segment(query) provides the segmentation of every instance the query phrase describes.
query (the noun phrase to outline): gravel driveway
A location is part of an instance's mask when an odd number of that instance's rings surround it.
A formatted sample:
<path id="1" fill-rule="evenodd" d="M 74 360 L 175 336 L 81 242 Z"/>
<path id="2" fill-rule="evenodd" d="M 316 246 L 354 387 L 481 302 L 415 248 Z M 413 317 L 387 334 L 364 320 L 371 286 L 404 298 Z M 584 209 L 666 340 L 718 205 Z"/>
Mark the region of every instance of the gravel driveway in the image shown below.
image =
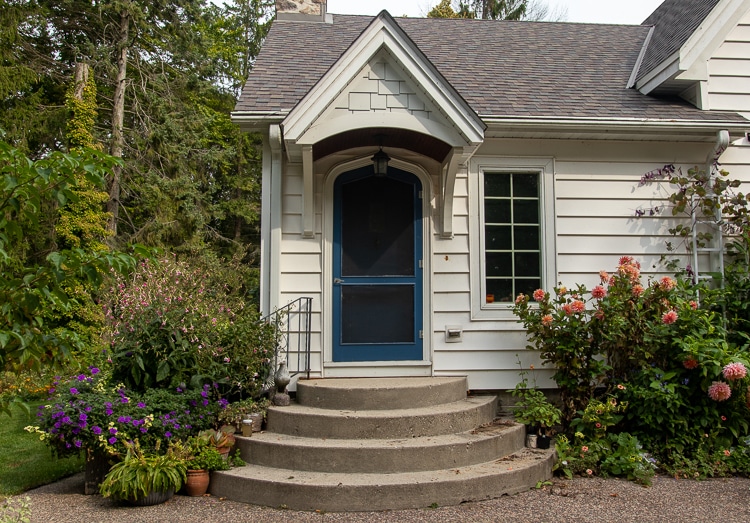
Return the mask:
<path id="1" fill-rule="evenodd" d="M 223 521 L 263 523 L 302 522 L 330 523 L 337 522 L 494 522 L 530 523 L 593 522 L 641 523 L 656 522 L 750 523 L 750 479 L 742 478 L 718 479 L 702 481 L 678 480 L 662 476 L 654 478 L 653 486 L 645 488 L 623 480 L 592 478 L 581 478 L 570 481 L 556 479 L 551 486 L 489 501 L 466 503 L 459 506 L 367 513 L 319 513 L 272 509 L 226 501 L 214 497 L 192 498 L 178 495 L 163 505 L 151 507 L 122 507 L 98 496 L 83 496 L 83 474 L 26 492 L 31 499 L 31 522 L 50 523 L 82 522 L 89 523 L 190 522 Z"/>

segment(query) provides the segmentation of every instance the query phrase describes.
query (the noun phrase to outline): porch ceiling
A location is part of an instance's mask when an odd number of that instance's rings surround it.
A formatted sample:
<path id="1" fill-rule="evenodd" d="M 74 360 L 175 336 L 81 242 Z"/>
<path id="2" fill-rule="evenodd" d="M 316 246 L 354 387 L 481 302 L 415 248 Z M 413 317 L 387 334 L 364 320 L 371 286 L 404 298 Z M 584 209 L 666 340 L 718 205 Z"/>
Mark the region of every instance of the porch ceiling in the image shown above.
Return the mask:
<path id="1" fill-rule="evenodd" d="M 372 146 L 379 146 L 404 149 L 412 151 L 430 158 L 440 163 L 444 161 L 451 149 L 450 145 L 431 136 L 409 130 L 390 128 L 369 128 L 348 131 L 326 138 L 317 143 L 313 147 L 313 157 L 315 161 L 337 152 L 353 148 Z"/>

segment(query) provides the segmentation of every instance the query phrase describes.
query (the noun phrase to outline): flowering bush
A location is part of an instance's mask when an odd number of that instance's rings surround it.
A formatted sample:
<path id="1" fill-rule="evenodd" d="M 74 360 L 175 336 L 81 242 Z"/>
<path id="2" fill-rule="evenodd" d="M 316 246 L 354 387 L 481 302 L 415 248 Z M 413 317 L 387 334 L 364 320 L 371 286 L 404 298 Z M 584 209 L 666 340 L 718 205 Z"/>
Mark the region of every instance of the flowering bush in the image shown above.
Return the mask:
<path id="1" fill-rule="evenodd" d="M 27 431 L 37 433 L 59 455 L 75 454 L 83 449 L 100 449 L 109 454 L 122 454 L 127 450 L 127 446 L 137 439 L 143 448 L 149 450 L 157 449 L 162 440 L 185 439 L 214 424 L 218 412 L 227 403 L 223 400 L 216 401 L 214 392 L 209 385 L 200 390 L 184 390 L 178 388 L 172 391 L 156 389 L 141 393 L 131 392 L 121 385 L 112 386 L 99 369 L 93 366 L 87 371 L 68 380 L 57 383 L 47 404 L 40 406 L 38 413 L 38 425 L 27 427 Z"/>
<path id="2" fill-rule="evenodd" d="M 544 362 L 553 366 L 555 370 L 553 377 L 560 389 L 564 426 L 568 425 L 577 411 L 585 407 L 585 402 L 592 395 L 596 385 L 607 369 L 606 363 L 596 355 L 600 352 L 592 334 L 593 311 L 587 308 L 583 298 L 587 291 L 582 285 L 571 291 L 562 286 L 555 288 L 553 296 L 539 288 L 533 295 L 536 304 L 531 303 L 528 295 L 519 295 L 515 302 L 514 311 L 526 327 L 531 344 L 527 348 L 539 350 Z"/>
<path id="3" fill-rule="evenodd" d="M 695 459 L 710 459 L 735 445 L 748 434 L 748 393 L 747 360 L 744 350 L 728 342 L 721 315 L 714 311 L 721 293 L 695 286 L 687 279 L 664 277 L 642 284 L 639 263 L 630 257 L 622 257 L 614 274 L 600 272 L 600 284 L 590 291 L 579 285 L 573 292 L 558 286 L 552 296 L 540 289 L 532 294 L 537 306 L 524 294 L 517 298 L 514 311 L 527 329 L 531 348 L 539 350 L 544 361 L 556 368 L 554 376 L 564 401 L 564 425 L 567 430 L 585 425 L 586 405 L 598 405 L 598 390 L 612 391 L 629 408 L 617 422 L 614 432 L 629 433 L 641 443 L 669 470 Z M 578 444 L 598 449 L 603 438 L 592 441 L 593 435 L 584 431 L 586 439 Z M 585 470 L 598 471 L 587 460 Z"/>
<path id="4" fill-rule="evenodd" d="M 144 261 L 128 279 L 117 277 L 111 291 L 111 302 L 105 310 L 109 325 L 110 357 L 114 366 L 113 378 L 133 390 L 143 391 L 154 387 L 172 389 L 179 387 L 199 388 L 206 383 L 218 383 L 224 394 L 251 395 L 256 394 L 268 375 L 275 348 L 274 326 L 259 322 L 257 312 L 244 305 L 243 297 L 225 282 L 222 274 L 191 266 L 172 257 L 166 257 L 158 262 Z"/>

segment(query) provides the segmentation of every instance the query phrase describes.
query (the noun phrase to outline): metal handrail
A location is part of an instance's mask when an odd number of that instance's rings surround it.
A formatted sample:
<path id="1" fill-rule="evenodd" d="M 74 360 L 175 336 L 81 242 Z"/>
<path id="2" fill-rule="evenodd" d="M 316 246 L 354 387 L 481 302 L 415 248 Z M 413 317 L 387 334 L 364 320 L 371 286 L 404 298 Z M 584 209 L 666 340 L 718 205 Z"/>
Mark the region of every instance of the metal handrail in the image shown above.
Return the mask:
<path id="1" fill-rule="evenodd" d="M 306 373 L 309 380 L 311 370 L 310 366 L 312 297 L 301 297 L 278 309 L 260 320 L 275 325 L 275 349 L 272 370 L 268 379 L 268 385 L 273 386 L 274 374 L 281 360 L 286 362 L 290 376 Z"/>

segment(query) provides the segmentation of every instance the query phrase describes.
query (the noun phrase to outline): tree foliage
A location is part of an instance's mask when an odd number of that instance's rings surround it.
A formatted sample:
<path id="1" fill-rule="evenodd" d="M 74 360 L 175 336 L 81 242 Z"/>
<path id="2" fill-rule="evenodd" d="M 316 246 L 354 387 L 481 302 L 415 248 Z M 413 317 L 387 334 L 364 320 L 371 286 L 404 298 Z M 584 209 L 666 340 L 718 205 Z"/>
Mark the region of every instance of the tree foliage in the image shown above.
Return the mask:
<path id="1" fill-rule="evenodd" d="M 273 0 L 235 0 L 220 4 L 199 0 L 0 0 L 0 132 L 5 132 L 0 158 L 3 180 L 0 189 L 0 308 L 0 368 L 14 370 L 85 357 L 99 346 L 103 322 L 102 297 L 95 293 L 108 266 L 129 267 L 133 258 L 111 251 L 136 242 L 197 259 L 204 267 L 224 259 L 241 260 L 237 285 L 252 297 L 257 281 L 254 255 L 258 247 L 260 192 L 260 138 L 240 132 L 229 118 L 273 17 Z"/>
<path id="2" fill-rule="evenodd" d="M 115 246 L 137 241 L 178 251 L 232 255 L 238 252 L 253 253 L 257 247 L 260 165 L 259 138 L 240 132 L 228 119 L 272 19 L 272 0 L 238 0 L 217 6 L 202 0 L 105 0 L 99 3 L 88 0 L 2 0 L 0 39 L 2 43 L 0 81 L 0 122 L 9 142 L 34 159 L 81 144 L 100 144 L 122 160 L 108 176 L 113 236 L 108 241 Z M 92 76 L 83 93 L 94 98 L 71 97 L 69 82 L 79 64 L 87 64 Z"/>
<path id="3" fill-rule="evenodd" d="M 78 303 L 68 287 L 71 282 L 83 281 L 95 288 L 101 285 L 104 275 L 112 268 L 123 270 L 135 264 L 132 257 L 122 253 L 100 252 L 75 248 L 37 252 L 27 232 L 49 228 L 44 222 L 51 215 L 44 210 L 56 205 L 63 205 L 78 198 L 74 190 L 80 176 L 95 185 L 101 185 L 113 163 L 112 159 L 95 150 L 82 150 L 69 154 L 54 152 L 45 158 L 33 161 L 5 142 L 0 142 L 0 170 L 3 174 L 0 194 L 0 369 L 38 368 L 41 364 L 62 362 L 73 350 L 81 348 L 82 340 L 70 325 L 50 323 L 48 319 L 58 313 L 65 313 Z"/>
<path id="4" fill-rule="evenodd" d="M 451 0 L 442 0 L 433 9 L 428 12 L 427 16 L 431 18 L 457 18 L 505 20 L 552 20 L 559 21 L 565 18 L 567 12 L 558 10 L 550 11 L 549 6 L 541 0 L 461 0 L 457 3 Z"/>

